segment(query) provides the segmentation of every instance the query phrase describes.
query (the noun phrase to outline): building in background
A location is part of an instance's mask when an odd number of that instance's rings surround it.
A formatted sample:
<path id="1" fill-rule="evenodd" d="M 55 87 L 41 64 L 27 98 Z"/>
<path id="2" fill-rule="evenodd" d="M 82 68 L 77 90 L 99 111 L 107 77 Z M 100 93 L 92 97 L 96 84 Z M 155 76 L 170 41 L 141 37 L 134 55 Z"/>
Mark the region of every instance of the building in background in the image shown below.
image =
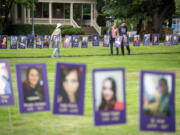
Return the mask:
<path id="1" fill-rule="evenodd" d="M 86 34 L 98 33 L 101 34 L 101 27 L 99 27 L 96 21 L 97 15 L 98 14 L 96 8 L 97 0 L 38 0 L 38 3 L 36 3 L 36 7 L 35 11 L 34 22 L 36 24 L 55 24 L 60 23 L 68 25 L 72 25 L 74 27 L 82 27 L 85 31 Z M 32 22 L 31 13 L 31 9 L 27 9 L 22 6 L 23 5 L 18 4 L 13 6 L 11 15 L 12 21 L 15 24 L 31 24 Z M 90 6 L 90 18 L 86 19 L 84 19 L 84 15 L 83 6 Z M 80 20 L 77 21 L 76 17 L 74 14 L 74 7 L 77 6 L 81 8 L 79 10 Z"/>

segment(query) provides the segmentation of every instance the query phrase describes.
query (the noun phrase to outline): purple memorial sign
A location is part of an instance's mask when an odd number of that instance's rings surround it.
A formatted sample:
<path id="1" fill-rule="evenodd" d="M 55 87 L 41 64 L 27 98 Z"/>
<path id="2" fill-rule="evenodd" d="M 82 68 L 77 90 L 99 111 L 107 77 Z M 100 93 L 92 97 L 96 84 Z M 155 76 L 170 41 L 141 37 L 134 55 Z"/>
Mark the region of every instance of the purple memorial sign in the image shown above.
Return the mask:
<path id="1" fill-rule="evenodd" d="M 80 39 L 79 35 L 72 35 L 72 48 L 78 48 L 79 46 L 79 39 Z"/>
<path id="2" fill-rule="evenodd" d="M 27 38 L 27 48 L 34 48 L 34 35 L 28 35 Z"/>
<path id="3" fill-rule="evenodd" d="M 171 45 L 172 43 L 172 34 L 167 34 L 165 37 L 164 45 Z"/>
<path id="4" fill-rule="evenodd" d="M 82 115 L 84 114 L 84 110 L 85 84 L 86 66 L 87 65 L 81 64 L 75 64 L 61 63 L 57 63 L 56 66 L 56 77 L 54 95 L 53 114 L 58 114 L 77 115 Z"/>
<path id="5" fill-rule="evenodd" d="M 125 46 L 129 46 L 129 36 L 125 34 L 123 36 L 123 45 Z"/>
<path id="6" fill-rule="evenodd" d="M 174 98 L 175 92 L 175 74 L 173 73 L 167 72 L 147 71 L 141 71 L 140 78 L 140 117 L 140 130 L 149 131 L 154 131 L 171 132 L 175 132 L 175 96 Z"/>
<path id="7" fill-rule="evenodd" d="M 69 48 L 69 47 L 71 40 L 71 36 L 67 35 L 66 35 L 64 39 L 63 46 L 63 48 Z"/>
<path id="8" fill-rule="evenodd" d="M 23 49 L 27 48 L 26 47 L 26 43 L 27 37 L 23 35 L 20 35 L 19 38 L 19 44 L 18 48 Z"/>
<path id="9" fill-rule="evenodd" d="M 37 35 L 36 40 L 36 48 L 42 48 L 43 40 L 43 36 L 39 35 Z"/>
<path id="10" fill-rule="evenodd" d="M 59 48 L 60 40 L 60 36 L 58 35 L 53 35 L 52 40 L 53 40 L 52 47 L 53 48 Z"/>
<path id="11" fill-rule="evenodd" d="M 178 34 L 173 34 L 172 37 L 172 45 L 178 45 L 179 43 L 179 38 Z"/>
<path id="12" fill-rule="evenodd" d="M 150 44 L 150 34 L 144 34 L 143 41 L 143 45 L 145 46 L 149 46 Z"/>
<path id="13" fill-rule="evenodd" d="M 88 36 L 82 36 L 81 48 L 88 48 Z"/>
<path id="14" fill-rule="evenodd" d="M 99 35 L 98 34 L 94 34 L 93 36 L 92 34 L 92 46 L 99 46 Z"/>
<path id="15" fill-rule="evenodd" d="M 43 48 L 49 48 L 51 37 L 50 35 L 45 35 L 44 37 Z"/>
<path id="16" fill-rule="evenodd" d="M 2 35 L 0 38 L 1 38 L 0 43 L 0 49 L 7 49 L 7 41 L 8 41 L 7 37 L 8 39 L 7 35 Z"/>
<path id="17" fill-rule="evenodd" d="M 10 43 L 10 49 L 17 49 L 17 40 L 18 40 L 17 36 L 11 36 Z"/>
<path id="18" fill-rule="evenodd" d="M 49 98 L 48 87 L 47 75 L 46 68 L 46 64 L 44 63 L 36 63 L 34 64 L 16 64 L 16 73 L 18 89 L 19 105 L 20 114 L 21 113 L 28 113 L 37 112 L 46 111 L 50 110 Z"/>
<path id="19" fill-rule="evenodd" d="M 103 46 L 105 47 L 109 47 L 110 37 L 109 35 L 104 35 L 103 40 Z"/>
<path id="20" fill-rule="evenodd" d="M 133 45 L 136 46 L 140 46 L 140 35 L 134 35 L 133 41 Z"/>
<path id="21" fill-rule="evenodd" d="M 118 48 L 121 47 L 123 38 L 123 36 L 117 36 L 115 40 L 114 47 Z"/>
<path id="22" fill-rule="evenodd" d="M 152 34 L 152 45 L 159 45 L 159 34 Z"/>
<path id="23" fill-rule="evenodd" d="M 126 122 L 126 107 L 125 88 L 125 69 L 123 68 L 114 68 L 110 69 L 94 69 L 92 74 L 93 88 L 93 100 L 94 120 L 94 124 L 97 126 L 104 125 L 108 125 L 124 123 Z M 106 103 L 110 101 L 111 102 L 110 104 Z"/>
<path id="24" fill-rule="evenodd" d="M 8 61 L 0 61 L 0 106 L 3 106 L 14 105 L 13 87 L 12 86 L 11 74 L 10 70 L 9 63 Z"/>

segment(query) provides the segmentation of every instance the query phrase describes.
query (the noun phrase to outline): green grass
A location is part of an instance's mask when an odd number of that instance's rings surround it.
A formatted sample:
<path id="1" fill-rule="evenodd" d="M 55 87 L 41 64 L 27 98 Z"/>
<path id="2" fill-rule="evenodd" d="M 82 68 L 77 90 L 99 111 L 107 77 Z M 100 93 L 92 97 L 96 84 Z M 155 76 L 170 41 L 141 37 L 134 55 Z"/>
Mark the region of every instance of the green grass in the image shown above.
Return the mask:
<path id="1" fill-rule="evenodd" d="M 43 134 L 52 135 L 150 135 L 159 134 L 156 132 L 145 132 L 139 131 L 139 71 L 143 69 L 143 70 L 147 70 L 168 71 L 175 72 L 176 76 L 176 123 L 176 131 L 175 135 L 180 135 L 180 45 L 176 46 L 165 46 L 162 44 L 159 46 L 147 46 L 135 47 L 131 46 L 131 55 L 119 56 L 109 56 L 110 52 L 109 48 L 99 47 L 92 47 L 90 44 L 88 49 L 74 48 L 61 48 L 61 54 L 62 58 L 51 58 L 51 55 L 54 49 L 31 49 L 19 50 L 21 49 L 13 50 L 0 50 L 0 60 L 5 59 L 9 60 L 13 83 L 13 87 L 15 99 L 15 105 L 10 107 L 10 110 L 12 122 L 13 135 L 45 135 Z M 40 63 L 46 63 L 48 73 L 49 91 L 50 95 L 51 109 L 52 106 L 54 87 L 55 66 L 56 62 L 60 62 L 83 63 L 87 64 L 86 84 L 85 103 L 85 112 L 84 116 L 72 116 L 56 115 L 52 115 L 51 111 L 47 112 L 36 113 L 28 114 L 19 114 L 18 105 L 17 89 L 15 68 L 15 64 L 20 63 Z M 126 70 L 126 86 L 127 118 L 127 123 L 118 125 L 97 127 L 93 126 L 92 94 L 92 69 L 97 68 L 111 68 L 114 67 L 124 67 Z M 0 107 L 0 135 L 11 135 L 11 129 L 9 125 L 8 107 Z M 168 133 L 159 133 L 164 135 L 168 135 Z M 125 48 L 126 55 L 127 52 Z M 114 54 L 116 53 L 114 49 Z"/>

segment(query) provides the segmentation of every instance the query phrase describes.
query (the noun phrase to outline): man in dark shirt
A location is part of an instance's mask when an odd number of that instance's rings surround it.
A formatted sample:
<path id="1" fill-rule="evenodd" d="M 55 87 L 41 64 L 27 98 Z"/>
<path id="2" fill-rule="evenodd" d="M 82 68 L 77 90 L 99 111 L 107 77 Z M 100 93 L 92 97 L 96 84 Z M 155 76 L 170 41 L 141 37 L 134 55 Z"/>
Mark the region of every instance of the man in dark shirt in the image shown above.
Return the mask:
<path id="1" fill-rule="evenodd" d="M 126 22 L 123 20 L 121 25 L 119 26 L 118 31 L 119 29 L 119 34 L 122 36 L 128 36 L 128 29 L 126 25 Z M 121 49 L 122 55 L 124 55 L 124 40 L 122 40 Z M 128 55 L 130 55 L 130 49 L 129 45 L 127 46 L 126 47 L 128 51 Z"/>

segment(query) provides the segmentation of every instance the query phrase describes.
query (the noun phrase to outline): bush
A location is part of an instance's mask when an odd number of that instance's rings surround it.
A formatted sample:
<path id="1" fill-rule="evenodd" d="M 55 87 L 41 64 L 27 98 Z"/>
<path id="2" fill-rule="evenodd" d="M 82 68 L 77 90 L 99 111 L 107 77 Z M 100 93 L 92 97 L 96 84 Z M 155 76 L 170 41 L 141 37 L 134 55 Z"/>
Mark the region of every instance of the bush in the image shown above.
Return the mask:
<path id="1" fill-rule="evenodd" d="M 9 25 L 8 28 L 4 34 L 9 35 L 27 35 L 32 33 L 32 25 L 30 24 L 12 24 L 14 25 Z M 35 35 L 51 35 L 53 31 L 56 27 L 56 25 L 45 25 L 35 24 L 34 27 L 35 31 Z M 83 30 L 80 28 L 73 28 L 73 26 L 71 25 L 63 25 L 61 31 L 62 29 L 62 35 L 73 35 L 71 34 L 81 35 L 85 34 L 84 30 Z"/>
<path id="2" fill-rule="evenodd" d="M 107 33 L 108 27 L 101 27 L 101 35 L 105 35 Z"/>
<path id="3" fill-rule="evenodd" d="M 84 35 L 85 33 L 85 31 L 81 28 L 72 28 L 70 29 L 66 29 L 62 30 L 62 34 L 63 36 L 66 35 Z"/>

